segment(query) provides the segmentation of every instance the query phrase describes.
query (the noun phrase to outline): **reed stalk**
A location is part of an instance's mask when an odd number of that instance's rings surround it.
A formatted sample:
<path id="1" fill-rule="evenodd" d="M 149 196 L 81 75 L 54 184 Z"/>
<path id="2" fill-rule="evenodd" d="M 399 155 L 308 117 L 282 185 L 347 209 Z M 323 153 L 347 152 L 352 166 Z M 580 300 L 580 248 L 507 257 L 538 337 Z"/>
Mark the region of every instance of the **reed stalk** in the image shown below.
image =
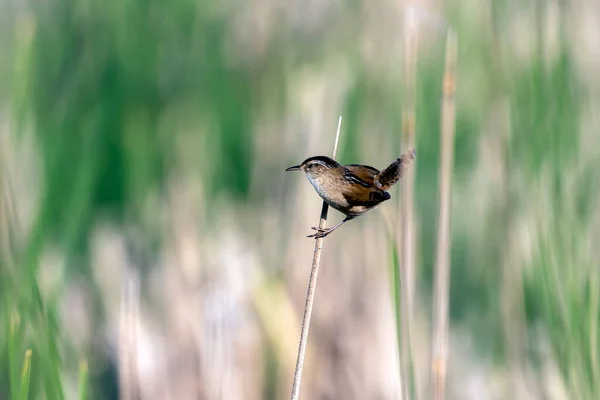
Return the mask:
<path id="1" fill-rule="evenodd" d="M 310 323 L 314 299 L 316 291 L 316 286 L 323 243 L 324 238 L 316 238 L 311 269 L 308 286 L 302 325 L 301 333 L 292 389 L 291 400 L 297 400 L 299 397 L 301 380 Z M 328 204 L 323 201 L 319 225 L 319 229 L 324 229 L 326 226 L 328 210 Z M 333 159 L 336 158 L 342 119 L 340 115 L 338 123 L 333 153 Z"/>
<path id="2" fill-rule="evenodd" d="M 414 251 L 414 196 L 415 167 L 406 170 L 403 180 L 400 215 L 401 220 L 400 261 L 397 265 L 398 270 L 395 276 L 397 289 L 396 293 L 397 299 L 396 316 L 399 329 L 397 333 L 401 398 L 407 400 L 414 398 L 414 386 L 412 347 L 412 318 L 414 314 L 415 262 Z M 416 123 L 416 72 L 418 40 L 416 15 L 413 8 L 406 9 L 404 25 L 405 36 L 404 53 L 404 95 L 405 101 L 403 109 L 403 133 L 401 153 L 407 149 L 415 149 Z"/>
<path id="3" fill-rule="evenodd" d="M 437 249 L 434 284 L 433 325 L 431 372 L 431 391 L 433 400 L 443 400 L 445 396 L 448 352 L 450 268 L 450 249 L 451 243 L 450 226 L 452 177 L 455 125 L 455 96 L 456 74 L 457 42 L 454 31 L 448 30 L 445 54 L 445 66 L 443 86 L 441 133 L 441 158 L 439 174 L 439 217 Z"/>

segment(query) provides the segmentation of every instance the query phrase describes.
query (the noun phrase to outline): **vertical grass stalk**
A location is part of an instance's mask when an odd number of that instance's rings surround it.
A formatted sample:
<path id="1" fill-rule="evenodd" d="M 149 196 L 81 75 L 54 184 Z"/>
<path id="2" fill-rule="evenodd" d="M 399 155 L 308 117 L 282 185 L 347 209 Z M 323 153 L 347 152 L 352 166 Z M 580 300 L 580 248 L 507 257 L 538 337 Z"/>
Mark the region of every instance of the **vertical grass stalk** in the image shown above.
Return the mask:
<path id="1" fill-rule="evenodd" d="M 450 264 L 450 247 L 451 243 L 450 234 L 451 194 L 455 125 L 455 91 L 457 47 L 455 33 L 450 29 L 447 35 L 443 88 L 441 131 L 441 157 L 439 177 L 439 216 L 438 235 L 434 289 L 432 351 L 431 370 L 431 391 L 433 400 L 443 400 L 445 396 L 448 351 Z"/>
<path id="2" fill-rule="evenodd" d="M 397 325 L 400 329 L 397 333 L 397 344 L 399 355 L 399 368 L 401 392 L 401 398 L 405 400 L 413 399 L 414 393 L 414 380 L 412 364 L 412 349 L 411 340 L 412 318 L 414 311 L 415 266 L 414 247 L 414 194 L 415 166 L 406 171 L 404 178 L 401 202 L 401 246 L 400 261 L 397 265 L 398 270 L 395 276 L 397 280 L 396 285 L 396 311 Z M 415 147 L 416 123 L 416 78 L 417 46 L 418 42 L 416 17 L 413 9 L 406 9 L 404 24 L 405 37 L 404 54 L 404 91 L 405 103 L 403 111 L 403 135 L 401 152 Z"/>
<path id="3" fill-rule="evenodd" d="M 316 288 L 317 279 L 320 262 L 322 247 L 324 238 L 316 238 L 310 275 L 304 312 L 297 359 L 295 368 L 291 399 L 296 400 L 299 398 L 300 386 L 308 336 L 309 328 L 313 305 Z M 319 229 L 324 229 L 326 225 L 328 210 L 328 205 L 324 200 L 322 208 L 319 225 Z M 336 158 L 342 119 L 340 115 L 338 122 L 333 154 L 333 159 Z"/>
<path id="4" fill-rule="evenodd" d="M 501 243 L 502 271 L 502 310 L 504 334 L 504 345 L 509 369 L 511 397 L 520 398 L 527 395 L 523 387 L 525 370 L 524 347 L 524 340 L 526 336 L 526 330 L 522 268 L 517 262 L 515 243 L 513 238 L 516 220 L 513 210 L 514 208 L 512 190 L 510 179 L 511 174 L 509 158 L 510 140 L 510 109 L 508 99 L 500 100 L 495 110 L 494 122 L 500 131 L 501 139 L 501 149 L 504 168 L 504 197 L 501 205 L 501 211 L 504 233 L 504 239 Z"/>

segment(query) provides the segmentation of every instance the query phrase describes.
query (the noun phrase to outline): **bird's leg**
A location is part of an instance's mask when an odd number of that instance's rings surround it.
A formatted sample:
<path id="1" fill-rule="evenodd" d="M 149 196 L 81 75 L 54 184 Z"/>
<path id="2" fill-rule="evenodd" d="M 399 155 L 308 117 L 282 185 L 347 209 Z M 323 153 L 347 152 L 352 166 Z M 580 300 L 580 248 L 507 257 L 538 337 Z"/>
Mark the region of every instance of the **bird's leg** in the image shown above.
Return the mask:
<path id="1" fill-rule="evenodd" d="M 310 228 L 317 231 L 317 232 L 311 235 L 309 235 L 306 237 L 322 238 L 326 236 L 332 232 L 346 222 L 354 218 L 353 216 L 346 216 L 342 221 L 333 227 L 331 228 L 327 228 L 321 229 L 316 227 L 312 227 Z"/>

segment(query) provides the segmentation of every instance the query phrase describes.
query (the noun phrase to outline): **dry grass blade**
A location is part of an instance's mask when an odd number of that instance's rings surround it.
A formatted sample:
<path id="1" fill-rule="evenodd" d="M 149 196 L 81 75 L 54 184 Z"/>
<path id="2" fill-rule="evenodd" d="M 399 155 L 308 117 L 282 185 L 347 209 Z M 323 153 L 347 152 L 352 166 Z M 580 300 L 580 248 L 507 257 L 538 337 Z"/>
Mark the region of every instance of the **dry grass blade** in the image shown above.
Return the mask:
<path id="1" fill-rule="evenodd" d="M 300 339 L 297 359 L 294 376 L 291 399 L 296 400 L 299 398 L 300 386 L 308 336 L 309 329 L 315 293 L 322 248 L 324 238 L 317 238 L 315 242 L 315 246 L 308 287 Z M 319 225 L 319 229 L 324 229 L 326 225 L 328 210 L 327 202 L 323 202 Z M 340 115 L 338 123 L 333 154 L 333 158 L 336 158 L 342 119 Z"/>
<path id="2" fill-rule="evenodd" d="M 448 350 L 450 259 L 450 227 L 451 191 L 455 122 L 455 80 L 457 44 L 454 31 L 450 30 L 447 37 L 445 69 L 443 87 L 441 139 L 440 186 L 439 191 L 439 218 L 437 252 L 435 279 L 432 356 L 432 376 L 431 383 L 432 399 L 441 400 L 445 399 L 446 371 Z"/>
<path id="3" fill-rule="evenodd" d="M 414 239 L 414 191 L 415 167 L 406 171 L 403 182 L 400 217 L 402 229 L 401 236 L 401 258 L 396 276 L 400 281 L 397 292 L 400 297 L 396 300 L 399 305 L 397 312 L 401 314 L 396 316 L 397 324 L 400 328 L 398 335 L 399 366 L 401 392 L 401 399 L 410 400 L 414 395 L 413 385 L 414 379 L 412 365 L 412 348 L 411 341 L 412 317 L 414 313 L 414 292 L 415 282 Z M 416 17 L 412 8 L 407 10 L 405 16 L 404 77 L 405 105 L 403 111 L 403 149 L 415 149 L 416 119 L 416 71 L 418 38 Z"/>

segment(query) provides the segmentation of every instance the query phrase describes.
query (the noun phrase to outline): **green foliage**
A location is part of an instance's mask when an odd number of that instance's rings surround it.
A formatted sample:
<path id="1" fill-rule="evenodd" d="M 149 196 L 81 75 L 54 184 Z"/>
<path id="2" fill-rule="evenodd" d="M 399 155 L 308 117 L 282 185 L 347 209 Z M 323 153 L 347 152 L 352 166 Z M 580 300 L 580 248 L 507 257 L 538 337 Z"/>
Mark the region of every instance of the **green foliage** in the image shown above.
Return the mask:
<path id="1" fill-rule="evenodd" d="M 37 7 L 37 27 L 32 47 L 26 86 L 29 91 L 22 100 L 25 104 L 19 108 L 32 117 L 39 140 L 45 185 L 39 229 L 75 251 L 85 251 L 87 234 L 98 212 L 112 214 L 117 221 L 141 222 L 145 217 L 141 207 L 150 193 L 163 191 L 168 165 L 165 160 L 173 158 L 172 132 L 161 132 L 162 117 L 174 107 L 192 107 L 201 115 L 210 115 L 217 131 L 198 132 L 208 138 L 196 142 L 208 145 L 197 149 L 198 157 L 207 158 L 211 169 L 200 173 L 210 184 L 208 191 L 216 196 L 223 191 L 241 202 L 248 199 L 253 150 L 252 132 L 253 110 L 262 101 L 254 95 L 261 92 L 262 74 L 235 67 L 226 53 L 229 22 L 218 14 L 219 5 L 182 0 L 166 3 L 129 0 L 98 4 L 86 3 L 73 7 L 70 1 L 58 0 Z"/>
<path id="2" fill-rule="evenodd" d="M 191 143 L 195 171 L 202 182 L 207 211 L 225 197 L 238 205 L 252 205 L 253 171 L 257 164 L 256 114 L 278 115 L 285 110 L 286 80 L 305 63 L 317 65 L 340 48 L 349 54 L 355 76 L 343 104 L 344 125 L 340 161 L 357 163 L 364 155 L 364 127 L 376 119 L 393 134 L 387 145 L 399 150 L 402 115 L 401 65 L 395 82 L 371 72 L 360 54 L 353 29 L 363 22 L 359 4 L 350 5 L 326 42 L 321 30 L 293 40 L 276 29 L 262 53 L 242 62 L 235 57 L 233 9 L 225 2 L 178 0 L 167 2 L 132 0 L 98 2 L 54 0 L 34 4 L 32 36 L 18 35 L 10 46 L 16 69 L 10 87 L 16 120 L 23 132 L 33 125 L 42 176 L 40 202 L 30 230 L 13 250 L 15 258 L 0 256 L 0 397 L 64 399 L 62 376 L 68 360 L 81 358 L 66 351 L 61 339 L 55 299 L 42 296 L 38 282 L 40 264 L 45 246 L 52 241 L 64 251 L 67 266 L 64 286 L 74 275 L 84 279 L 94 291 L 87 260 L 90 234 L 99 215 L 109 216 L 119 224 L 137 226 L 148 251 L 160 248 L 161 233 L 151 228 L 158 212 L 147 205 L 149 197 L 164 195 L 168 179 L 177 167 L 178 142 Z M 516 214 L 530 204 L 533 188 L 547 184 L 551 213 L 536 216 L 536 227 L 542 234 L 534 245 L 535 256 L 524 272 L 525 308 L 529 327 L 543 326 L 573 398 L 590 399 L 600 391 L 599 284 L 598 263 L 586 257 L 598 195 L 597 164 L 579 165 L 577 161 L 582 129 L 580 118 L 586 94 L 574 68 L 574 57 L 563 42 L 554 58 L 539 53 L 521 65 L 502 51 L 508 39 L 501 33 L 511 7 L 494 3 L 496 31 L 490 39 L 475 22 L 457 20 L 460 52 L 456 118 L 455 183 L 472 179 L 479 155 L 479 145 L 494 102 L 506 100 L 510 110 L 511 134 L 506 157 L 507 207 Z M 452 244 L 451 321 L 469 326 L 483 353 L 503 353 L 500 279 L 509 229 L 506 210 L 495 204 L 476 222 L 484 228 L 467 232 L 455 227 Z M 419 61 L 417 83 L 417 155 L 416 200 L 418 216 L 420 290 L 427 299 L 432 287 L 437 231 L 439 136 L 443 57 L 437 44 Z M 267 396 L 277 397 L 277 360 L 273 352 L 266 351 Z M 83 363 L 79 371 L 79 398 L 88 398 L 98 384 Z M 394 274 L 392 290 L 399 324 L 399 277 Z M 398 258 L 396 244 L 390 244 L 392 272 L 397 274 Z M 95 299 L 98 319 L 102 319 L 101 299 Z M 10 69 L 3 59 L 0 72 Z M 85 354 L 85 359 L 94 360 L 95 354 Z M 269 190 L 263 197 L 276 197 Z"/>
<path id="3" fill-rule="evenodd" d="M 510 100 L 512 107 L 513 122 L 511 144 L 512 161 L 516 161 L 523 172 L 530 174 L 530 178 L 537 176 L 544 167 L 550 165 L 556 179 L 560 181 L 565 167 L 575 158 L 579 143 L 580 130 L 579 125 L 579 85 L 573 71 L 571 57 L 563 47 L 556 61 L 548 63 L 539 57 L 533 59 L 533 63 L 522 71 L 516 71 L 511 86 Z"/>
<path id="4" fill-rule="evenodd" d="M 531 264 L 525 271 L 526 305 L 527 316 L 531 324 L 541 324 L 545 327 L 551 347 L 555 354 L 560 368 L 570 392 L 578 398 L 593 399 L 600 392 L 599 379 L 599 351 L 600 337 L 597 332 L 600 325 L 600 279 L 598 263 L 589 252 L 589 238 L 593 229 L 592 220 L 577 218 L 581 211 L 580 192 L 589 193 L 589 186 L 579 183 L 574 194 L 570 190 L 550 188 L 550 194 L 557 197 L 551 203 L 552 209 L 540 214 L 540 220 L 545 220 L 539 227 L 539 238 Z M 593 194 L 585 198 L 587 202 L 597 204 L 598 192 L 596 187 Z M 567 178 L 576 181 L 576 177 L 571 176 Z"/>

